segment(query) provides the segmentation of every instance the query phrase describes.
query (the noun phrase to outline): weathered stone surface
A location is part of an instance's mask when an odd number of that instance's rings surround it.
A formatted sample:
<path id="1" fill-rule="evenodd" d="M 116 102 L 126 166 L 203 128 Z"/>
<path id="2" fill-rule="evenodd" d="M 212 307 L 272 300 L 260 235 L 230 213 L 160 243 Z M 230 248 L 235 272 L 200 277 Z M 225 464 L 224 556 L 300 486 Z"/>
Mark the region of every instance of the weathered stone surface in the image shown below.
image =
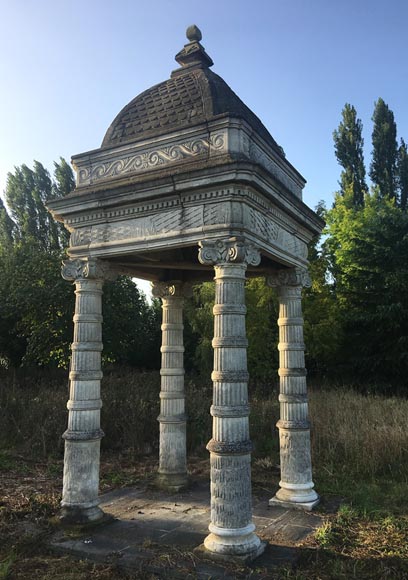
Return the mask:
<path id="1" fill-rule="evenodd" d="M 176 495 L 149 490 L 145 488 L 125 488 L 101 496 L 101 507 L 116 518 L 115 522 L 100 526 L 79 537 L 65 536 L 61 533 L 55 535 L 51 542 L 52 548 L 60 553 L 67 553 L 101 562 L 115 562 L 119 568 L 133 570 L 148 569 L 148 562 L 158 556 L 168 546 L 174 546 L 185 551 L 190 551 L 203 542 L 206 535 L 210 505 L 210 493 L 207 485 L 199 484 L 192 489 Z M 271 572 L 276 567 L 293 564 L 298 556 L 297 545 L 308 537 L 323 522 L 320 516 L 277 507 L 268 508 L 265 495 L 253 497 L 254 514 L 253 519 L 262 540 L 268 543 L 267 548 L 254 565 L 261 568 L 265 567 Z M 224 566 L 222 562 L 214 563 L 196 556 L 195 563 L 195 571 L 199 577 L 234 578 L 228 574 L 228 565 Z M 156 572 L 161 576 L 163 571 L 151 569 L 152 573 Z M 252 575 L 256 578 L 256 570 Z"/>
<path id="2" fill-rule="evenodd" d="M 191 294 L 191 285 L 176 281 L 169 282 L 157 282 L 152 285 L 152 292 L 155 297 L 160 297 L 162 301 L 162 348 L 161 371 L 160 414 L 158 418 L 160 425 L 158 482 L 159 486 L 172 491 L 178 491 L 184 488 L 188 483 L 186 457 L 186 426 L 184 380 L 183 310 L 184 302 L 184 296 Z"/>
<path id="3" fill-rule="evenodd" d="M 319 502 L 319 495 L 315 492 L 312 477 L 310 446 L 310 426 L 308 414 L 306 375 L 304 360 L 303 325 L 301 298 L 302 286 L 311 284 L 307 271 L 298 268 L 280 272 L 268 278 L 268 284 L 277 288 L 280 304 L 278 324 L 279 328 L 279 354 L 280 366 L 279 370 L 280 382 L 280 419 L 277 425 L 279 429 L 281 474 L 280 488 L 275 497 L 270 500 L 270 505 L 283 505 L 289 507 L 297 507 L 310 510 Z"/>
<path id="4" fill-rule="evenodd" d="M 69 260 L 63 262 L 62 274 L 64 278 L 75 282 L 76 302 L 74 320 L 74 339 L 71 347 L 72 351 L 70 370 L 70 398 L 67 405 L 69 412 L 68 427 L 63 436 L 65 440 L 64 473 L 62 508 L 62 519 L 68 523 L 86 523 L 96 521 L 103 517 L 103 513 L 98 506 L 99 468 L 99 458 L 100 440 L 103 435 L 100 425 L 100 411 L 102 404 L 100 397 L 102 334 L 102 293 L 103 277 L 108 271 L 107 266 L 96 260 Z"/>
<path id="5" fill-rule="evenodd" d="M 239 239 L 201 241 L 199 257 L 201 263 L 213 264 L 215 271 L 216 293 L 214 309 L 214 369 L 212 376 L 214 386 L 211 413 L 213 417 L 213 436 L 207 447 L 210 452 L 211 480 L 211 522 L 209 526 L 210 533 L 204 541 L 204 547 L 213 557 L 253 559 L 261 553 L 265 547 L 254 532 L 256 526 L 252 523 L 250 454 L 252 447 L 249 437 L 246 342 L 245 329 L 245 272 L 248 263 L 258 264 L 260 260 L 259 251 L 245 240 Z"/>
<path id="6" fill-rule="evenodd" d="M 248 417 L 244 286 L 245 276 L 274 276 L 281 295 L 281 413 L 282 487 L 278 493 L 279 501 L 308 507 L 316 496 L 311 478 L 300 295 L 292 284 L 306 283 L 307 243 L 322 230 L 323 221 L 301 201 L 305 180 L 290 163 L 259 119 L 248 109 L 223 80 L 208 69 L 213 63 L 201 44 L 201 33 L 194 25 L 188 29 L 188 42 L 176 57 L 181 67 L 173 72 L 170 79 L 142 93 L 121 111 L 107 132 L 101 148 L 73 157 L 77 178 L 75 191 L 65 197 L 48 202 L 51 213 L 71 231 L 69 257 L 63 276 L 77 285 L 77 300 L 70 380 L 69 425 L 64 435 L 66 447 L 63 506 L 65 517 L 84 522 L 103 517 L 98 502 L 99 441 L 103 434 L 100 428 L 101 291 L 103 281 L 113 270 L 157 282 L 156 291 L 163 299 L 163 324 L 159 478 L 168 488 L 179 489 L 186 482 L 183 371 L 182 303 L 178 285 L 212 279 L 215 266 L 217 295 L 214 311 L 213 434 L 210 445 L 212 476 L 212 509 L 210 534 L 204 542 L 209 553 L 230 557 L 254 558 L 263 548 L 254 528 L 251 515 L 250 452 Z"/>

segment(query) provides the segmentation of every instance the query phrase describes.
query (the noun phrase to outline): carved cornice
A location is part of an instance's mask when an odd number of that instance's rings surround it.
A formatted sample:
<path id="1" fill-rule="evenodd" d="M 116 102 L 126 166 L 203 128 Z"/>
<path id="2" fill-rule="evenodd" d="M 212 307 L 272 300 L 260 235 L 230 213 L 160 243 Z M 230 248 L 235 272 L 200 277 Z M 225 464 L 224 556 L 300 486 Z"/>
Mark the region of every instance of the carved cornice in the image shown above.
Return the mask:
<path id="1" fill-rule="evenodd" d="M 291 269 L 279 270 L 273 274 L 267 277 L 266 281 L 268 286 L 273 287 L 291 286 L 298 287 L 311 287 L 311 281 L 309 273 L 307 269 L 303 268 L 289 268 Z"/>
<path id="2" fill-rule="evenodd" d="M 112 280 L 117 276 L 117 273 L 113 270 L 109 264 L 98 259 L 91 259 L 88 258 L 84 259 L 64 260 L 62 263 L 61 274 L 64 279 L 70 281 L 74 281 L 80 279 L 89 279 Z"/>
<path id="3" fill-rule="evenodd" d="M 182 298 L 187 297 L 191 297 L 193 292 L 192 289 L 192 284 L 188 282 L 174 281 L 164 282 L 159 281 L 159 282 L 151 282 L 152 293 L 154 297 L 159 298 L 179 297 Z"/>
<path id="4" fill-rule="evenodd" d="M 255 266 L 259 265 L 261 257 L 259 249 L 246 241 L 234 238 L 229 239 L 211 240 L 204 240 L 199 242 L 199 260 L 201 264 L 208 265 L 214 265 L 222 263 L 243 263 Z"/>

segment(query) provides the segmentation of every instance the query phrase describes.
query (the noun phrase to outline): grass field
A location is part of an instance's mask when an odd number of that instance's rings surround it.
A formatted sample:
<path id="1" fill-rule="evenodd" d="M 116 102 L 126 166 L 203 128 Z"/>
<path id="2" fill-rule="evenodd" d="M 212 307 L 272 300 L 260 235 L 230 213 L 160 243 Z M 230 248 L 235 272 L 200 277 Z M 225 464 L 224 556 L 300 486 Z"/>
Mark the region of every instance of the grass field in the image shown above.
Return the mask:
<path id="1" fill-rule="evenodd" d="M 235 578 L 316 579 L 408 579 L 408 433 L 406 426 L 408 399 L 363 395 L 345 387 L 331 388 L 310 387 L 310 412 L 313 426 L 312 445 L 315 485 L 323 500 L 318 509 L 325 515 L 325 522 L 312 539 L 299 548 L 300 557 L 296 569 L 283 569 L 278 572 L 254 568 L 231 571 Z M 145 571 L 129 576 L 112 566 L 73 561 L 70 557 L 57 557 L 47 551 L 47 537 L 52 532 L 61 494 L 62 450 L 61 433 L 65 430 L 67 387 L 65 375 L 35 372 L 24 374 L 4 374 L 0 378 L 0 579 L 97 579 L 167 577 L 167 574 L 153 576 Z M 102 446 L 101 491 L 136 483 L 153 477 L 156 466 L 158 438 L 157 416 L 160 378 L 157 373 L 142 374 L 124 370 L 105 373 L 103 388 L 104 404 L 102 422 L 106 435 Z M 278 483 L 277 465 L 279 460 L 277 432 L 274 425 L 279 415 L 276 386 L 251 385 L 251 435 L 255 445 L 253 460 L 253 486 Z M 186 383 L 188 411 L 193 428 L 188 433 L 189 467 L 195 479 L 208 478 L 208 463 L 205 445 L 210 436 L 211 425 L 208 411 L 211 400 L 211 383 L 195 378 L 187 378 Z M 181 578 L 195 578 L 193 564 L 190 569 L 179 570 Z M 158 554 L 158 558 L 168 557 L 178 571 L 178 561 L 175 555 Z"/>

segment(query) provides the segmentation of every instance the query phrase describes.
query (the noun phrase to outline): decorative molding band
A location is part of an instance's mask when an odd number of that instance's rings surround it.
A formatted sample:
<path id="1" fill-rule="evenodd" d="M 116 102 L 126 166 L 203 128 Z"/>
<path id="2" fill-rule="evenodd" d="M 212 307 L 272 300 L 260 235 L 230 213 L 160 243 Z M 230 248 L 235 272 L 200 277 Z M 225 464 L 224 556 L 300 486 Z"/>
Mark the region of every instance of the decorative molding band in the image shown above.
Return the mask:
<path id="1" fill-rule="evenodd" d="M 211 378 L 213 382 L 233 383 L 237 383 L 246 382 L 249 380 L 249 373 L 246 371 L 225 371 L 212 371 Z"/>
<path id="2" fill-rule="evenodd" d="M 175 143 L 160 148 L 154 147 L 139 151 L 131 155 L 126 156 L 103 162 L 96 162 L 95 166 L 85 167 L 78 166 L 78 186 L 84 185 L 107 179 L 124 175 L 140 173 L 190 158 L 194 158 L 205 155 L 212 152 L 220 152 L 227 149 L 227 136 L 225 132 L 219 132 L 208 137 L 200 137 L 179 143 Z"/>
<path id="3" fill-rule="evenodd" d="M 245 337 L 241 337 L 231 336 L 233 337 L 226 336 L 221 337 L 213 337 L 212 344 L 213 348 L 219 348 L 223 347 L 230 348 L 246 348 L 248 345 L 248 341 Z M 226 313 L 230 314 L 232 312 L 225 310 Z"/>
<path id="4" fill-rule="evenodd" d="M 157 417 L 157 421 L 161 422 L 162 423 L 172 423 L 179 424 L 186 423 L 188 418 L 186 414 L 172 415 L 167 416 L 162 414 L 161 414 Z"/>
<path id="5" fill-rule="evenodd" d="M 281 377 L 304 377 L 307 375 L 307 371 L 304 367 L 302 368 L 293 368 L 295 367 L 283 368 L 282 367 L 278 369 L 278 375 Z"/>
<path id="6" fill-rule="evenodd" d="M 256 247 L 242 239 L 235 238 L 220 240 L 203 240 L 199 242 L 199 260 L 201 264 L 208 265 L 216 265 L 226 263 L 243 263 L 255 266 L 259 265 L 261 258 L 260 251 Z"/>
<path id="7" fill-rule="evenodd" d="M 185 374 L 185 372 L 184 368 L 169 368 L 165 367 L 167 368 L 161 368 L 160 371 L 160 375 L 163 376 L 180 376 Z"/>
<path id="8" fill-rule="evenodd" d="M 105 434 L 101 429 L 97 429 L 92 431 L 75 431 L 67 430 L 63 433 L 62 438 L 69 441 L 82 441 L 99 440 L 103 438 Z"/>
<path id="9" fill-rule="evenodd" d="M 267 277 L 266 281 L 268 286 L 273 287 L 291 286 L 310 287 L 311 285 L 311 281 L 310 276 L 306 268 L 290 268 L 283 270 L 279 270 L 275 273 Z"/>
<path id="10" fill-rule="evenodd" d="M 164 282 L 159 281 L 157 282 L 152 282 L 151 287 L 153 296 L 157 298 L 166 298 L 173 297 L 178 298 L 191 297 L 193 293 L 192 283 L 186 282 L 176 281 Z M 180 325 L 176 325 L 178 330 L 179 326 Z M 163 324 L 162 327 L 163 330 Z"/>
<path id="11" fill-rule="evenodd" d="M 308 401 L 307 394 L 279 394 L 278 398 L 279 402 L 284 403 L 303 404 L 307 404 Z"/>
<path id="12" fill-rule="evenodd" d="M 310 421 L 306 419 L 307 420 L 282 420 L 282 419 L 277 422 L 276 426 L 280 429 L 293 430 L 306 430 L 310 428 Z"/>
<path id="13" fill-rule="evenodd" d="M 162 391 L 158 394 L 160 399 L 178 400 L 182 399 L 183 401 L 185 397 L 184 391 Z"/>
<path id="14" fill-rule="evenodd" d="M 247 405 L 243 405 L 229 406 L 223 405 L 219 406 L 213 405 L 210 408 L 210 414 L 214 417 L 230 418 L 243 417 L 249 416 L 250 410 L 248 403 Z"/>
<path id="15" fill-rule="evenodd" d="M 87 400 L 69 400 L 67 403 L 67 409 L 75 411 L 87 411 L 98 410 L 102 408 L 102 401 L 99 399 L 91 399 Z"/>
<path id="16" fill-rule="evenodd" d="M 244 441 L 228 442 L 224 442 L 218 441 L 211 439 L 207 445 L 206 448 L 209 452 L 219 454 L 247 454 L 251 453 L 253 449 L 253 443 L 249 440 Z"/>
<path id="17" fill-rule="evenodd" d="M 108 263 L 98 259 L 88 258 L 83 259 L 65 260 L 62 263 L 61 274 L 64 279 L 70 281 L 75 281 L 81 279 L 108 280 L 112 280 L 116 277 L 116 273 L 113 271 Z"/>
<path id="18" fill-rule="evenodd" d="M 100 381 L 103 377 L 102 371 L 94 370 L 75 370 L 69 372 L 69 379 L 72 381 Z"/>
<path id="19" fill-rule="evenodd" d="M 232 314 L 244 315 L 247 313 L 247 309 L 244 304 L 228 303 L 221 304 L 215 304 L 213 308 L 213 315 Z"/>

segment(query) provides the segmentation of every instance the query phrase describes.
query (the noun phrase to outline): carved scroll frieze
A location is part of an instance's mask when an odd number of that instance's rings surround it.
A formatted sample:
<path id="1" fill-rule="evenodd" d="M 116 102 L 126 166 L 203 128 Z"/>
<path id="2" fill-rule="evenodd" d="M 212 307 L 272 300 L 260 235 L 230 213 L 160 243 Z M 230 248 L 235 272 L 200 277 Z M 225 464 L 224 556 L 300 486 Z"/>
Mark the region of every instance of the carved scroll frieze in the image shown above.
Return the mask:
<path id="1" fill-rule="evenodd" d="M 178 162 L 185 159 L 198 157 L 213 152 L 222 152 L 226 147 L 226 133 L 221 132 L 205 137 L 200 137 L 182 142 L 160 147 L 155 146 L 142 151 L 138 151 L 133 154 L 101 162 L 89 167 L 78 167 L 78 186 L 108 178 L 146 171 L 172 163 Z"/>
<path id="2" fill-rule="evenodd" d="M 244 263 L 255 266 L 259 264 L 261 258 L 259 250 L 251 244 L 243 240 L 232 238 L 234 239 L 204 240 L 199 242 L 199 262 L 206 265 L 213 265 L 221 263 Z"/>

